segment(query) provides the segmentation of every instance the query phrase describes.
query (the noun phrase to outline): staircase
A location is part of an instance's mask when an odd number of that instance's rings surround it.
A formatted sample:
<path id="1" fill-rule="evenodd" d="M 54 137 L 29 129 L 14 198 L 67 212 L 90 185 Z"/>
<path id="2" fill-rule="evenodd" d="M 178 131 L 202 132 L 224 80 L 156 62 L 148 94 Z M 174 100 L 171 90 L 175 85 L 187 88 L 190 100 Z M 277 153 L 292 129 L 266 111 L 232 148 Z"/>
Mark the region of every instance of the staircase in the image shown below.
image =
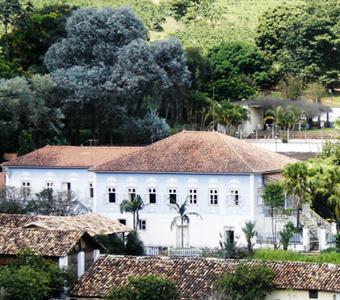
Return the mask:
<path id="1" fill-rule="evenodd" d="M 332 227 L 330 223 L 315 212 L 311 209 L 310 209 L 309 205 L 304 205 L 302 210 L 301 219 L 301 223 L 304 227 L 309 229 L 310 231 L 310 251 L 314 252 L 320 250 L 320 245 L 318 229 L 319 227 L 325 228 L 330 234 L 332 231 Z"/>

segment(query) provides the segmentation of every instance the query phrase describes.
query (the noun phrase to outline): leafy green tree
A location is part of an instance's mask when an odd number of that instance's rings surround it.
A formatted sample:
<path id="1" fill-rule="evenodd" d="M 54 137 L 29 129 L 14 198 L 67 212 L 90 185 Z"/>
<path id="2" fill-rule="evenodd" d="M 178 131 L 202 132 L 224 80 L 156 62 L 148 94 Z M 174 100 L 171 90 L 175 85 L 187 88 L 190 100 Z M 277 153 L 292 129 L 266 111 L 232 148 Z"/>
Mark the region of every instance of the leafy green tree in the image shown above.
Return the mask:
<path id="1" fill-rule="evenodd" d="M 36 214 L 44 215 L 67 216 L 78 215 L 81 211 L 81 207 L 76 195 L 72 192 L 67 191 L 65 192 L 55 192 L 51 189 L 45 189 L 38 193 L 29 201 L 27 206 L 27 210 Z"/>
<path id="2" fill-rule="evenodd" d="M 15 63 L 18 74 L 36 72 L 47 72 L 43 64 L 43 57 L 50 46 L 62 38 L 66 36 L 65 27 L 67 18 L 71 13 L 74 8 L 63 4 L 57 4 L 55 5 L 48 5 L 38 9 L 33 7 L 33 11 L 26 15 L 25 22 L 18 20 L 16 20 L 10 33 L 0 38 L 0 45 L 9 44 L 9 54 L 11 61 Z"/>
<path id="3" fill-rule="evenodd" d="M 126 286 L 114 288 L 106 298 L 108 300 L 180 300 L 180 294 L 175 282 L 169 279 L 168 279 L 153 275 L 141 277 L 130 277 Z"/>
<path id="4" fill-rule="evenodd" d="M 246 221 L 244 228 L 243 226 L 242 230 L 245 235 L 247 243 L 248 254 L 251 255 L 253 252 L 253 247 L 252 240 L 256 234 L 255 227 L 255 223 L 248 221 L 247 223 Z"/>
<path id="5" fill-rule="evenodd" d="M 129 200 L 123 200 L 120 205 L 120 209 L 121 213 L 131 213 L 133 217 L 133 228 L 136 232 L 138 230 L 139 222 L 139 212 L 143 209 L 145 205 L 140 195 L 136 195 L 133 199 Z"/>
<path id="6" fill-rule="evenodd" d="M 114 254 L 118 255 L 126 253 L 125 252 L 125 250 L 124 239 L 116 234 L 112 234 L 108 235 L 104 234 L 106 235 L 97 235 L 96 234 L 95 239 L 102 244 L 105 248 L 105 253 L 110 254 Z"/>
<path id="7" fill-rule="evenodd" d="M 297 229 L 300 229 L 300 213 L 302 208 L 302 204 L 310 200 L 310 189 L 308 177 L 308 169 L 306 163 L 302 162 L 296 162 L 298 163 L 289 164 L 284 168 L 283 173 L 283 188 L 287 195 L 291 197 L 295 206 L 296 211 L 297 215 L 297 226 L 296 224 Z"/>
<path id="8" fill-rule="evenodd" d="M 334 57 L 340 57 L 339 39 L 337 38 L 338 26 L 338 21 L 340 14 L 340 4 L 331 0 L 321 1 L 307 1 L 304 5 L 298 5 L 292 6 L 284 4 L 268 11 L 261 17 L 258 29 L 258 34 L 256 40 L 257 44 L 268 56 L 282 75 L 286 74 L 290 74 L 301 77 L 309 81 L 314 81 L 320 78 L 325 83 L 334 87 L 334 82 L 338 81 L 339 75 L 339 60 L 334 61 Z"/>
<path id="9" fill-rule="evenodd" d="M 9 299 L 24 300 L 43 300 L 58 296 L 63 289 L 64 285 L 70 286 L 74 280 L 74 276 L 68 271 L 63 269 L 59 269 L 56 264 L 35 255 L 29 251 L 24 251 L 18 258 L 18 263 L 13 264 L 0 268 L 0 286 L 4 289 L 5 295 L 5 300 Z"/>
<path id="10" fill-rule="evenodd" d="M 227 100 L 224 100 L 219 103 L 215 101 L 211 101 L 210 109 L 207 113 L 205 117 L 206 121 L 210 121 L 208 127 L 216 128 L 218 124 L 225 126 L 225 133 L 229 134 L 232 126 L 236 127 L 244 121 L 248 119 L 248 111 L 240 105 L 234 104 Z"/>
<path id="11" fill-rule="evenodd" d="M 143 119 L 129 119 L 125 127 L 127 130 L 130 141 L 132 140 L 137 141 L 141 143 L 152 143 L 157 141 L 170 135 L 170 128 L 165 119 L 159 117 L 155 110 L 151 110 L 145 115 Z"/>
<path id="12" fill-rule="evenodd" d="M 290 75 L 286 75 L 279 83 L 278 85 L 278 89 L 283 95 L 286 99 L 294 100 L 294 101 L 301 97 L 303 93 L 304 89 L 304 83 L 303 79 L 299 77 L 295 77 Z"/>
<path id="13" fill-rule="evenodd" d="M 196 212 L 189 212 L 187 209 L 187 200 L 185 200 L 181 205 L 177 203 L 171 204 L 171 209 L 175 211 L 177 215 L 172 221 L 170 226 L 171 230 L 176 226 L 180 226 L 181 234 L 181 248 L 184 248 L 184 224 L 189 225 L 190 221 L 190 216 L 196 216 L 201 218 L 201 216 Z"/>
<path id="14" fill-rule="evenodd" d="M 24 129 L 21 132 L 18 139 L 19 139 L 18 144 L 19 144 L 19 148 L 17 152 L 18 156 L 26 154 L 34 150 L 34 147 L 31 133 Z"/>
<path id="15" fill-rule="evenodd" d="M 115 127 L 122 129 L 122 125 L 127 116 L 134 117 L 138 116 L 148 97 L 170 90 L 178 86 L 185 86 L 188 82 L 188 73 L 184 59 L 184 53 L 179 40 L 172 38 L 166 41 L 159 41 L 149 44 L 147 40 L 147 31 L 143 23 L 134 13 L 131 9 L 125 8 L 113 9 L 108 8 L 104 9 L 81 9 L 76 11 L 67 21 L 66 27 L 67 37 L 58 42 L 50 47 L 45 56 L 45 64 L 51 73 L 59 88 L 66 93 L 66 103 L 73 107 L 69 113 L 73 115 L 77 110 L 73 109 L 79 107 L 91 112 L 88 116 L 93 138 L 99 139 L 103 144 Z"/>
<path id="16" fill-rule="evenodd" d="M 6 187 L 1 189 L 0 190 L 0 213 L 17 214 L 24 214 L 28 212 L 28 204 L 30 199 L 29 199 L 23 195 L 23 194 L 20 190 L 13 187 Z"/>
<path id="17" fill-rule="evenodd" d="M 276 183 L 270 183 L 265 186 L 262 196 L 264 201 L 264 204 L 270 207 L 271 224 L 271 228 L 274 247 L 276 250 L 277 246 L 277 227 L 276 218 L 279 212 L 284 206 L 285 197 L 284 194 L 282 186 L 280 183 L 274 182 Z"/>
<path id="18" fill-rule="evenodd" d="M 280 236 L 280 240 L 283 246 L 284 251 L 285 250 L 288 250 L 289 242 L 292 237 L 293 237 L 296 232 L 296 228 L 294 226 L 292 222 L 287 222 L 289 223 L 285 224 L 284 228 L 279 232 Z"/>
<path id="19" fill-rule="evenodd" d="M 269 72 L 270 66 L 257 47 L 251 44 L 239 42 L 231 42 L 227 43 L 223 43 L 210 49 L 207 55 L 213 71 L 212 80 L 210 93 L 218 100 L 224 99 L 239 100 L 253 96 L 258 90 L 260 88 L 268 85 L 269 79 Z"/>
<path id="20" fill-rule="evenodd" d="M 125 248 L 125 254 L 129 255 L 140 256 L 144 255 L 144 245 L 143 243 L 140 239 L 138 235 L 138 232 L 134 230 L 135 231 L 131 231 L 127 236 Z"/>
<path id="21" fill-rule="evenodd" d="M 8 151 L 15 151 L 19 149 L 23 153 L 37 147 L 45 146 L 47 144 L 55 144 L 60 142 L 63 125 L 63 116 L 59 99 L 59 92 L 56 88 L 49 75 L 35 75 L 29 79 L 21 77 L 16 77 L 12 79 L 0 79 L 0 137 L 1 141 L 0 148 L 0 153 Z"/>
<path id="22" fill-rule="evenodd" d="M 5 57 L 8 63 L 10 60 L 10 47 L 8 39 L 8 36 L 10 32 L 11 28 L 17 21 L 22 19 L 24 15 L 24 10 L 19 0 L 1 0 L 0 3 L 0 20 L 2 27 L 4 39 L 4 43 Z"/>
<path id="23" fill-rule="evenodd" d="M 264 300 L 266 296 L 272 292 L 275 286 L 273 282 L 275 274 L 271 269 L 263 265 L 254 266 L 250 266 L 246 264 L 240 264 L 235 268 L 234 272 L 224 273 L 218 280 L 215 285 L 215 290 L 219 296 L 223 299 L 230 300 Z"/>

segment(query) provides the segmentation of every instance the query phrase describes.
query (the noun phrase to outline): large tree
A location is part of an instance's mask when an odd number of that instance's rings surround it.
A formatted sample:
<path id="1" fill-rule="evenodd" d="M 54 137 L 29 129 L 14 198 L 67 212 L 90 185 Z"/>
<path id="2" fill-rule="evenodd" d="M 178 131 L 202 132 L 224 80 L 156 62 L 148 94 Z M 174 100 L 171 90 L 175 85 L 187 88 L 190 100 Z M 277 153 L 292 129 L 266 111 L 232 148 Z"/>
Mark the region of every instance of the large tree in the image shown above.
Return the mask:
<path id="1" fill-rule="evenodd" d="M 226 43 L 223 43 L 210 49 L 208 53 L 208 57 L 212 70 L 212 74 L 210 90 L 210 95 L 219 100 L 224 99 L 239 100 L 253 96 L 262 87 L 267 86 L 270 82 L 269 74 L 270 66 L 265 58 L 256 46 L 248 43 L 240 42 L 230 42 Z"/>
<path id="2" fill-rule="evenodd" d="M 307 1 L 306 4 L 298 6 L 289 6 L 285 4 L 268 11 L 261 17 L 258 29 L 258 34 L 256 40 L 257 44 L 275 64 L 277 70 L 283 74 L 287 72 L 296 76 L 300 76 L 306 80 L 317 80 L 321 78 L 323 82 L 331 86 L 335 81 L 339 81 L 340 59 L 339 21 L 340 15 L 340 5 L 338 1 L 326 0 L 316 0 L 312 1 Z"/>
<path id="3" fill-rule="evenodd" d="M 112 135 L 114 128 L 120 128 L 127 116 L 143 116 L 146 107 L 145 100 L 147 96 L 155 96 L 166 90 L 170 90 L 178 86 L 184 86 L 188 81 L 188 72 L 184 60 L 184 53 L 179 41 L 174 38 L 164 41 L 155 42 L 150 45 L 147 39 L 147 31 L 142 22 L 131 9 L 125 8 L 113 9 L 107 8 L 105 9 L 84 9 L 78 10 L 67 20 L 66 27 L 67 37 L 49 48 L 45 56 L 45 63 L 59 87 L 67 93 L 66 103 L 69 107 L 68 114 L 72 115 L 76 113 L 81 116 L 82 111 L 87 110 L 91 112 L 88 116 L 90 120 L 89 126 L 92 132 L 92 137 L 99 138 L 102 143 L 106 141 L 108 136 Z M 77 124 L 84 124 L 85 120 L 79 120 Z"/>
<path id="4" fill-rule="evenodd" d="M 63 116 L 60 105 L 59 98 L 59 93 L 49 75 L 36 75 L 29 79 L 18 77 L 6 80 L 0 78 L 0 153 L 8 151 L 15 151 L 19 149 L 26 149 L 28 152 L 33 147 L 40 147 L 49 144 L 54 144 L 60 142 L 63 123 Z"/>

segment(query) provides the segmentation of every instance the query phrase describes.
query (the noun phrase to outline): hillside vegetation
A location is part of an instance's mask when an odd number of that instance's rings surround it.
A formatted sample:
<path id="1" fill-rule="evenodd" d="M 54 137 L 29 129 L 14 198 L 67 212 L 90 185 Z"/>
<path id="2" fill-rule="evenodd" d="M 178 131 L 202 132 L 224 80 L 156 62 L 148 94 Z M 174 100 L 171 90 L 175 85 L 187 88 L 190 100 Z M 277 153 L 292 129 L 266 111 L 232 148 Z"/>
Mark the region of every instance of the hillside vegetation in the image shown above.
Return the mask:
<path id="1" fill-rule="evenodd" d="M 170 35 L 175 35 L 179 37 L 186 47 L 201 47 L 205 49 L 209 48 L 223 41 L 238 40 L 254 41 L 259 17 L 266 11 L 284 3 L 294 5 L 305 2 L 301 0 L 209 0 L 203 13 L 197 13 L 196 19 L 188 21 L 181 19 L 176 21 L 170 7 L 172 3 L 186 2 L 187 1 L 171 0 L 156 1 L 146 0 L 104 0 L 100 1 L 94 0 L 66 0 L 61 3 L 79 7 L 115 7 L 128 6 L 132 7 L 143 20 L 150 30 L 150 38 L 153 40 L 164 38 Z M 52 0 L 32 0 L 33 5 L 37 7 L 42 7 L 57 2 Z"/>

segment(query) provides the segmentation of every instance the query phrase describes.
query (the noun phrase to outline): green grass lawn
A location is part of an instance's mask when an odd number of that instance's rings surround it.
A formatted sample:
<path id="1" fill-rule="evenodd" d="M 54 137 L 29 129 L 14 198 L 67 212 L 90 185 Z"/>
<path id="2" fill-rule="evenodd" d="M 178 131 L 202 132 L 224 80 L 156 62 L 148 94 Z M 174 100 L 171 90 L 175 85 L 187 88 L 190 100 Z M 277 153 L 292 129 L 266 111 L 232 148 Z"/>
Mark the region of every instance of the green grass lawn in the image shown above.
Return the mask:
<path id="1" fill-rule="evenodd" d="M 323 263 L 327 263 L 340 264 L 340 252 L 332 251 L 327 251 L 319 253 L 320 254 L 311 255 L 299 253 L 289 251 L 279 250 L 259 249 L 254 252 L 253 259 L 263 260 L 270 261 L 299 261 L 304 262 Z"/>

